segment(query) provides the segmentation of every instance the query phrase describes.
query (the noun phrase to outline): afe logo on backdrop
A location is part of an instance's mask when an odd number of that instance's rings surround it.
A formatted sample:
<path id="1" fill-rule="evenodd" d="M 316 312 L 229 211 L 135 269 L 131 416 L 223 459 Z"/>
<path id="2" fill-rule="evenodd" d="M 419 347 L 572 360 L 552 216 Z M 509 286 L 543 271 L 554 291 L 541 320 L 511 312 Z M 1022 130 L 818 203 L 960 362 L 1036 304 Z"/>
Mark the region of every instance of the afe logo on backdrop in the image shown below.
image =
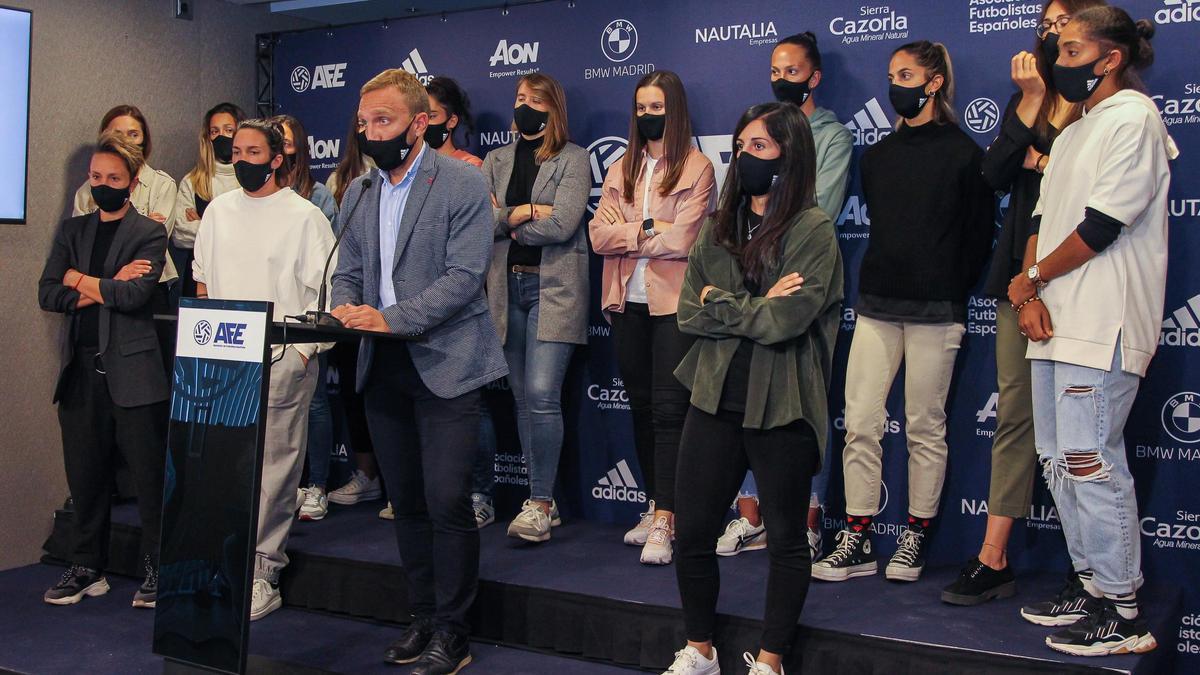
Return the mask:
<path id="1" fill-rule="evenodd" d="M 1200 394 L 1192 392 L 1181 392 L 1168 399 L 1161 410 L 1161 420 L 1165 432 L 1179 442 L 1191 444 L 1200 443 Z"/>
<path id="2" fill-rule="evenodd" d="M 980 134 L 985 134 L 993 130 L 999 122 L 1000 112 L 998 105 L 991 98 L 977 98 L 970 102 L 965 110 L 964 119 L 969 129 Z"/>
<path id="3" fill-rule="evenodd" d="M 588 146 L 589 162 L 591 169 L 591 187 L 587 204 L 588 211 L 594 213 L 599 204 L 604 180 L 610 167 L 623 157 L 627 149 L 627 141 L 623 138 L 610 136 L 598 139 Z"/>
<path id="4" fill-rule="evenodd" d="M 604 54 L 610 61 L 618 63 L 628 60 L 636 51 L 638 44 L 638 35 L 637 30 L 633 23 L 625 19 L 617 19 L 610 22 L 602 32 L 601 46 Z"/>
<path id="5" fill-rule="evenodd" d="M 340 88 L 345 86 L 344 73 L 348 63 L 337 63 L 315 66 L 311 74 L 308 68 L 301 66 L 294 68 L 290 76 L 290 83 L 294 91 L 302 93 L 309 89 L 334 88 Z"/>

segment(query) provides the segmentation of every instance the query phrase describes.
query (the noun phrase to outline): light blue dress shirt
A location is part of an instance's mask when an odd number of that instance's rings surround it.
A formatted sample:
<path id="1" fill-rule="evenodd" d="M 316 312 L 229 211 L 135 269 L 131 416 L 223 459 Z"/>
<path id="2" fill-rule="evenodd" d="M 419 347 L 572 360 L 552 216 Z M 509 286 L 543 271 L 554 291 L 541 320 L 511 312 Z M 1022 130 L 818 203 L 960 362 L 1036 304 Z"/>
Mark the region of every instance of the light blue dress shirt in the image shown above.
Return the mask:
<path id="1" fill-rule="evenodd" d="M 379 211 L 379 234 L 381 265 L 380 269 L 379 304 L 377 308 L 381 310 L 397 303 L 393 282 L 393 273 L 399 228 L 412 184 L 427 147 L 423 145 L 401 182 L 392 185 L 388 172 L 378 169 L 381 180 Z"/>

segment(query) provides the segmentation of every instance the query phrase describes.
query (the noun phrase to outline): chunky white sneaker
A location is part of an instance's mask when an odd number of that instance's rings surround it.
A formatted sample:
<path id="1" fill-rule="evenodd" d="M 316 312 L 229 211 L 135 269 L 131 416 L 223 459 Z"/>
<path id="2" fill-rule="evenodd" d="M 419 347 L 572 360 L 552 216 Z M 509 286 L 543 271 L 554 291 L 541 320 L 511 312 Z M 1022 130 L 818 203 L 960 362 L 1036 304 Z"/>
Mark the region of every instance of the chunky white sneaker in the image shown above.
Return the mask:
<path id="1" fill-rule="evenodd" d="M 651 565 L 666 565 L 671 563 L 673 551 L 672 546 L 673 530 L 666 516 L 659 516 L 654 522 L 648 535 L 640 557 L 641 563 Z"/>
<path id="2" fill-rule="evenodd" d="M 250 621 L 256 621 L 268 615 L 282 606 L 282 598 L 279 589 L 273 586 L 265 579 L 254 579 L 252 587 Z"/>
<path id="3" fill-rule="evenodd" d="M 315 486 L 301 489 L 304 494 L 304 499 L 299 511 L 299 519 L 307 521 L 317 521 L 322 519 L 328 514 L 328 499 L 323 487 Z"/>
<path id="4" fill-rule="evenodd" d="M 707 659 L 697 650 L 690 645 L 675 653 L 675 659 L 671 666 L 662 675 L 720 675 L 720 671 L 717 650 L 713 646 L 711 659 Z"/>
<path id="5" fill-rule="evenodd" d="M 379 518 L 389 520 L 395 520 L 395 515 L 393 507 L 389 500 L 384 508 L 379 511 L 378 516 Z"/>
<path id="6" fill-rule="evenodd" d="M 757 526 L 752 526 L 746 517 L 739 517 L 728 524 L 725 531 L 717 540 L 716 553 L 721 556 L 733 556 L 745 551 L 759 550 L 767 547 L 767 541 L 765 525 L 761 523 Z"/>
<path id="7" fill-rule="evenodd" d="M 526 500 L 523 504 L 521 512 L 513 519 L 507 530 L 508 536 L 514 537 L 533 542 L 543 542 L 549 540 L 551 536 L 552 517 L 541 508 L 540 504 L 531 500 Z"/>
<path id="8" fill-rule="evenodd" d="M 656 509 L 654 500 L 650 500 L 646 512 L 639 514 L 639 521 L 636 526 L 625 533 L 623 541 L 626 545 L 640 546 L 644 546 L 654 521 L 654 514 Z"/>
<path id="9" fill-rule="evenodd" d="M 356 469 L 348 483 L 328 494 L 328 501 L 340 505 L 352 505 L 360 502 L 376 500 L 382 496 L 382 492 L 379 478 L 369 479 L 364 472 Z"/>
<path id="10" fill-rule="evenodd" d="M 745 662 L 749 668 L 748 675 L 784 675 L 782 665 L 777 673 L 769 665 L 756 661 L 756 658 L 749 652 L 744 652 L 743 657 Z"/>
<path id="11" fill-rule="evenodd" d="M 495 519 L 495 511 L 493 505 L 484 494 L 474 493 L 470 496 L 477 526 L 477 528 L 481 529 L 493 523 Z"/>

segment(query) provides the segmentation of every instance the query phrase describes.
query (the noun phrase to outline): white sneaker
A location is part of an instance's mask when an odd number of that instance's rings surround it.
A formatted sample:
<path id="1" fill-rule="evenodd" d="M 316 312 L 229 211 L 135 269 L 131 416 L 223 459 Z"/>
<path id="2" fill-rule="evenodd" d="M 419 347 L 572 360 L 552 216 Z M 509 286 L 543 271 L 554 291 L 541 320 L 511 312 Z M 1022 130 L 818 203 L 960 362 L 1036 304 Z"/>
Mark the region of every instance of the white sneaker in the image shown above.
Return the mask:
<path id="1" fill-rule="evenodd" d="M 717 650 L 713 646 L 711 659 L 707 659 L 697 650 L 690 645 L 675 653 L 675 659 L 671 666 L 662 675 L 720 675 L 720 671 Z"/>
<path id="2" fill-rule="evenodd" d="M 659 516 L 653 523 L 642 551 L 640 558 L 641 563 L 652 565 L 666 565 L 671 563 L 673 550 L 672 545 L 673 531 L 666 516 Z"/>
<path id="3" fill-rule="evenodd" d="M 306 521 L 317 521 L 322 519 L 328 514 L 328 499 L 326 494 L 324 488 L 317 486 L 311 486 L 300 491 L 304 494 L 303 502 L 300 508 L 299 519 Z"/>
<path id="4" fill-rule="evenodd" d="M 481 529 L 493 523 L 495 519 L 495 511 L 492 504 L 485 495 L 478 493 L 472 493 L 471 498 L 472 506 L 478 530 Z"/>
<path id="5" fill-rule="evenodd" d="M 766 664 L 756 661 L 755 657 L 749 652 L 744 652 L 743 659 L 749 668 L 748 675 L 784 675 L 782 665 L 779 672 L 774 671 L 771 667 Z"/>
<path id="6" fill-rule="evenodd" d="M 639 514 L 640 519 L 637 525 L 625 533 L 623 541 L 626 545 L 640 546 L 644 546 L 654 521 L 654 514 L 656 509 L 654 500 L 650 500 L 646 512 Z"/>
<path id="7" fill-rule="evenodd" d="M 372 479 L 368 478 L 364 472 L 356 469 L 348 483 L 328 494 L 328 501 L 340 505 L 352 505 L 360 502 L 376 500 L 382 496 L 379 477 Z"/>
<path id="8" fill-rule="evenodd" d="M 544 542 L 551 538 L 552 517 L 541 508 L 540 504 L 531 500 L 525 500 L 521 511 L 510 524 L 507 531 L 508 536 L 520 538 L 527 541 L 536 542 Z"/>
<path id="9" fill-rule="evenodd" d="M 379 511 L 378 516 L 379 518 L 389 520 L 395 520 L 395 515 L 393 507 L 389 500 L 384 508 Z"/>
<path id="10" fill-rule="evenodd" d="M 250 620 L 256 621 L 268 615 L 282 606 L 282 598 L 279 589 L 273 586 L 265 579 L 253 579 Z"/>
<path id="11" fill-rule="evenodd" d="M 745 551 L 759 550 L 767 547 L 765 524 L 760 523 L 757 527 L 750 524 L 747 518 L 739 517 L 728 524 L 725 531 L 717 540 L 716 553 L 721 556 L 733 556 Z"/>

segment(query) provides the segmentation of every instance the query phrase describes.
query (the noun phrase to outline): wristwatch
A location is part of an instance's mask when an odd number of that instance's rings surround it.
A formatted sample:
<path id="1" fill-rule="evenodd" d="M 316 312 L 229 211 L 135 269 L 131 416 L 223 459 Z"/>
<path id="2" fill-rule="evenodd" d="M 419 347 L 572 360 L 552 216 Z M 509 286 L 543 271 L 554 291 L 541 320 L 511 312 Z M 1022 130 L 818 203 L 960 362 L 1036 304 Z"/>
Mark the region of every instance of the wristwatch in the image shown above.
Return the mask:
<path id="1" fill-rule="evenodd" d="M 1030 266 L 1026 272 L 1027 277 L 1034 283 L 1036 287 L 1041 288 L 1045 287 L 1048 282 L 1042 280 L 1040 273 L 1039 266 L 1036 264 Z"/>
<path id="2" fill-rule="evenodd" d="M 643 231 L 648 238 L 654 237 L 657 234 L 653 226 L 654 222 L 654 218 L 646 218 L 642 223 L 642 227 Z"/>

